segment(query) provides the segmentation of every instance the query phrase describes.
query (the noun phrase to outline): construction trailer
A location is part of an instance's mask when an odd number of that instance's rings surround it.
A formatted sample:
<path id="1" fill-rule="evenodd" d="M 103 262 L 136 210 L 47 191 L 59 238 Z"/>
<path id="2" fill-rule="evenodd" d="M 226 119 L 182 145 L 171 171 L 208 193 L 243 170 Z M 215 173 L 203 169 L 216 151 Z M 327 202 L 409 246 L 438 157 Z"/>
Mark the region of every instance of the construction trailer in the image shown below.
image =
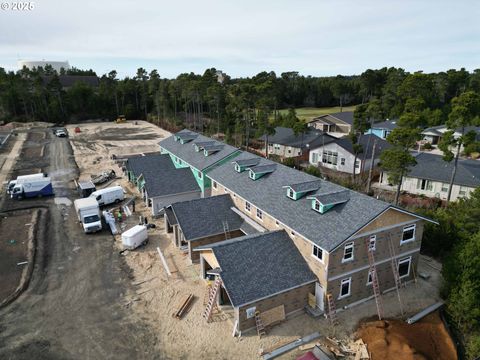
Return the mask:
<path id="1" fill-rule="evenodd" d="M 187 201 L 174 203 L 167 207 L 165 211 L 165 226 L 166 232 L 172 234 L 172 240 L 176 247 L 188 250 L 189 259 L 193 263 L 199 262 L 200 254 L 194 250 L 198 247 L 266 230 L 264 228 L 252 221 L 247 217 L 243 216 L 239 210 L 234 208 L 234 204 L 229 195 L 225 194 L 220 196 L 205 198 L 195 199 Z"/>
<path id="2" fill-rule="evenodd" d="M 221 311 L 233 312 L 233 321 L 236 333 L 254 329 L 262 336 L 269 327 L 284 320 L 289 315 L 303 310 L 308 302 L 308 294 L 314 291 L 317 279 L 285 231 L 273 231 L 241 237 L 199 247 L 194 250 L 200 253 L 201 277 L 212 285 L 207 287 L 204 316 L 207 323 L 211 318 L 215 308 Z"/>

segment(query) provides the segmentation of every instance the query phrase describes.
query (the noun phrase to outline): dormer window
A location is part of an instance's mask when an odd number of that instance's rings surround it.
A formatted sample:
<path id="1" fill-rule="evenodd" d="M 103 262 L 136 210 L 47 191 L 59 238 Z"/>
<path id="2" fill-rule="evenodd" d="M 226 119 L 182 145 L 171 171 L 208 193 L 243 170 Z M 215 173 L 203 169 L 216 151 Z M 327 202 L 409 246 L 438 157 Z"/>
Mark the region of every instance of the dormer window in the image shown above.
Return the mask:
<path id="1" fill-rule="evenodd" d="M 235 169 L 237 172 L 241 172 L 241 169 L 239 165 L 237 164 L 235 164 Z"/>
<path id="2" fill-rule="evenodd" d="M 339 191 L 330 193 L 318 194 L 309 197 L 307 198 L 312 200 L 312 209 L 323 214 L 327 212 L 330 209 L 337 205 L 345 203 L 349 201 L 350 197 L 350 191 L 348 190 Z"/>
<path id="3" fill-rule="evenodd" d="M 255 174 L 251 169 L 249 172 L 249 177 L 253 180 L 255 180 Z"/>
<path id="4" fill-rule="evenodd" d="M 320 202 L 319 202 L 316 200 L 315 199 L 313 207 L 314 209 L 315 210 L 319 212 L 320 212 Z"/>
<path id="5" fill-rule="evenodd" d="M 288 188 L 287 192 L 287 196 L 290 198 L 295 199 L 295 192 L 290 188 Z"/>

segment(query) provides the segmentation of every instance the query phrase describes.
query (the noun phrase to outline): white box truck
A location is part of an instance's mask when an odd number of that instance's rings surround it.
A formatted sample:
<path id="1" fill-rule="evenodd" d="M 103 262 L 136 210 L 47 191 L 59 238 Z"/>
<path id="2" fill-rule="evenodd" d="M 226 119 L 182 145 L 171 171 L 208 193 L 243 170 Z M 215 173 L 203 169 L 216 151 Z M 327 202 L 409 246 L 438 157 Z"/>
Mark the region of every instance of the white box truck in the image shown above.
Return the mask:
<path id="1" fill-rule="evenodd" d="M 108 187 L 103 189 L 97 190 L 89 195 L 96 200 L 100 206 L 107 205 L 114 203 L 118 203 L 124 200 L 124 189 L 120 186 L 114 186 Z"/>
<path id="2" fill-rule="evenodd" d="M 123 248 L 125 249 L 132 250 L 148 242 L 148 236 L 147 227 L 143 225 L 137 225 L 121 234 Z"/>
<path id="3" fill-rule="evenodd" d="M 75 200 L 74 203 L 75 209 L 79 220 L 82 224 L 85 233 L 91 233 L 102 230 L 102 225 L 100 215 L 100 211 L 99 206 L 97 201 L 93 198 L 87 197 L 89 198 L 84 198 Z"/>
<path id="4" fill-rule="evenodd" d="M 26 198 L 46 196 L 53 195 L 53 189 L 51 179 L 47 177 L 28 179 L 16 184 L 11 191 L 11 198 L 19 200 Z"/>
<path id="5" fill-rule="evenodd" d="M 46 177 L 46 174 L 42 173 L 35 173 L 37 174 L 32 174 L 19 176 L 15 179 L 10 181 L 7 186 L 6 193 L 10 194 L 14 187 L 18 184 L 22 184 L 26 181 L 33 179 L 40 179 Z"/>

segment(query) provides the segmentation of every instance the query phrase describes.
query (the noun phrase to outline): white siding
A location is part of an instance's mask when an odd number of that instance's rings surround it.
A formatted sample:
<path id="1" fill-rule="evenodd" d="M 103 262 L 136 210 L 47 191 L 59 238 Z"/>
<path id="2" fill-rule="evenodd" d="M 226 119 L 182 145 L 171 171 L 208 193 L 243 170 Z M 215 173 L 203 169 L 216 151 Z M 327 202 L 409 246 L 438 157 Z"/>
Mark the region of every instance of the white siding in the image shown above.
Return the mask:
<path id="1" fill-rule="evenodd" d="M 300 156 L 301 152 L 300 148 L 296 148 L 279 144 L 277 144 L 269 143 L 269 147 L 268 152 L 270 154 L 281 156 L 286 158 Z"/>
<path id="2" fill-rule="evenodd" d="M 309 162 L 313 165 L 318 165 L 326 167 L 335 170 L 347 173 L 352 174 L 353 172 L 354 155 L 350 153 L 336 143 L 331 143 L 324 146 L 311 150 L 310 151 Z M 332 152 L 338 154 L 337 161 L 337 165 L 330 164 L 322 162 L 323 150 Z M 356 174 L 359 174 L 362 163 L 363 154 L 360 154 L 357 159 L 359 163 L 359 168 L 356 169 Z M 342 164 L 342 158 L 346 160 L 343 166 Z M 313 161 L 316 156 L 318 162 Z M 370 163 L 370 161 L 367 162 Z M 367 168 L 364 169 L 367 170 Z"/>

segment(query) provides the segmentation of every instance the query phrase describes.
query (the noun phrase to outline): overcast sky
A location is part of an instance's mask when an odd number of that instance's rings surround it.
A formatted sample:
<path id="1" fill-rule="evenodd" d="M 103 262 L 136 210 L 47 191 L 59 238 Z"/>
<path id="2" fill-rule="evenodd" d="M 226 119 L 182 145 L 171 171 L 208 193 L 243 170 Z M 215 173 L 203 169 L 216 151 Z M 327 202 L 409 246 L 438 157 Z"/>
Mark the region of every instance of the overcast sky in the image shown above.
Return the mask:
<path id="1" fill-rule="evenodd" d="M 423 70 L 429 72 L 465 67 L 469 70 L 480 68 L 480 2 L 461 0 L 381 0 L 372 1 L 354 0 L 218 0 L 123 1 L 103 0 L 38 0 L 33 11 L 0 10 L 0 66 L 10 70 L 16 69 L 17 60 L 68 60 L 72 66 L 84 69 L 92 68 L 100 75 L 116 68 L 120 76 L 133 75 L 138 67 L 144 67 L 149 71 L 156 68 L 162 77 L 174 77 L 183 72 L 203 73 L 206 68 L 214 67 L 234 76 L 251 76 L 263 70 L 278 72 L 297 71 L 305 75 L 359 74 L 368 68 L 380 68 L 384 66 L 402 67 L 409 71 Z"/>

